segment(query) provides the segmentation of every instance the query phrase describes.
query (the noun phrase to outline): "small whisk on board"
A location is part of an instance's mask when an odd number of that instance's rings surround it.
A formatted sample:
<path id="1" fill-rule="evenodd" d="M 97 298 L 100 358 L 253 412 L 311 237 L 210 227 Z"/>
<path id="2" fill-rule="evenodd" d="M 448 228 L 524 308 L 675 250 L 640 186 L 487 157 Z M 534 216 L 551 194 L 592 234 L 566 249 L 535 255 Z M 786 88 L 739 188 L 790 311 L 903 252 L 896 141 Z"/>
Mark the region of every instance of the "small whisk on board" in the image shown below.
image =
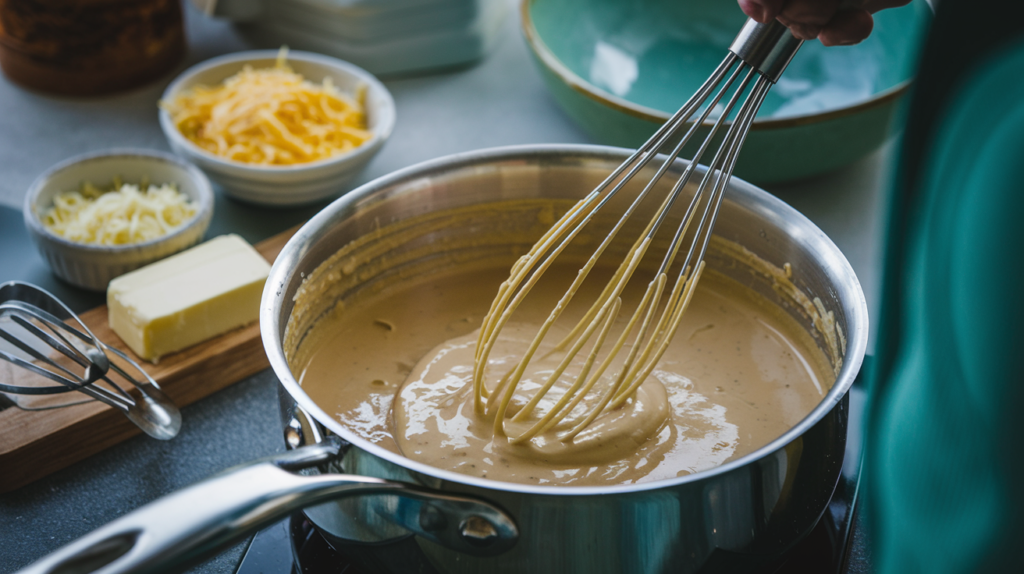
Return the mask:
<path id="1" fill-rule="evenodd" d="M 761 24 L 749 19 L 731 46 L 727 56 L 699 90 L 647 142 L 553 225 L 523 258 L 516 262 L 483 321 L 477 343 L 473 376 L 474 404 L 477 412 L 494 416 L 494 433 L 519 444 L 553 428 L 562 441 L 570 441 L 603 413 L 621 407 L 654 370 L 677 330 L 704 267 L 704 257 L 729 179 L 750 126 L 768 92 L 802 44 L 780 23 Z M 603 207 L 656 156 L 664 161 L 611 228 L 541 326 L 521 358 L 490 390 L 486 384 L 488 360 L 501 332 L 527 295 L 570 243 Z M 596 300 L 569 334 L 543 355 L 562 354 L 558 365 L 539 388 L 524 392 L 520 382 L 547 335 L 598 260 L 692 138 L 709 117 L 714 125 Z M 654 276 L 634 312 L 617 334 L 613 328 L 621 309 L 621 295 L 651 245 L 652 240 L 704 156 L 724 127 L 726 131 L 686 210 Z M 526 421 L 579 354 L 586 357 L 570 384 L 536 422 L 511 437 L 508 421 Z M 684 253 L 684 237 L 698 212 L 700 221 Z M 597 384 L 618 357 L 618 373 Z M 671 288 L 667 288 L 669 269 L 680 269 Z M 509 406 L 516 397 L 526 404 L 511 414 Z M 681 264 L 676 262 L 678 254 L 685 253 Z M 671 147 L 669 154 L 662 154 L 661 149 Z"/>
<path id="2" fill-rule="evenodd" d="M 158 439 L 169 439 L 175 437 L 181 426 L 181 413 L 149 375 L 124 353 L 101 342 L 65 304 L 48 292 L 33 285 L 16 281 L 0 284 L 0 358 L 58 385 L 14 385 L 0 380 L 0 392 L 17 395 L 52 395 L 77 391 L 122 411 L 126 417 L 147 434 Z"/>

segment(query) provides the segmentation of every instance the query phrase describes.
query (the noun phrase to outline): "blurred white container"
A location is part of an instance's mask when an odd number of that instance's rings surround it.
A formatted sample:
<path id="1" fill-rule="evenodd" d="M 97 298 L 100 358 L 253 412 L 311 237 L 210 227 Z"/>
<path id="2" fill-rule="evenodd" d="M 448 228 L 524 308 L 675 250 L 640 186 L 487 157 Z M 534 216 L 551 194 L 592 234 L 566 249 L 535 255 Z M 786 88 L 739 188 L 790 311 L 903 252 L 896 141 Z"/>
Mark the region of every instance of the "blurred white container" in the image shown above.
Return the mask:
<path id="1" fill-rule="evenodd" d="M 23 212 L 26 229 L 56 276 L 72 284 L 89 290 L 104 291 L 111 279 L 199 243 L 210 223 L 214 206 L 213 192 L 208 180 L 199 169 L 169 154 L 155 151 L 129 148 L 117 149 L 74 157 L 51 168 L 34 181 L 26 195 Z M 145 179 L 155 185 L 172 184 L 196 205 L 197 213 L 180 227 L 168 234 L 149 241 L 127 245 L 99 245 L 76 243 L 53 233 L 42 224 L 42 217 L 52 205 L 57 192 L 76 190 L 86 181 L 101 188 L 111 183 L 116 176 L 126 183 L 138 183 Z"/>
<path id="2" fill-rule="evenodd" d="M 470 29 L 476 22 L 486 20 L 505 3 L 495 0 L 451 1 L 425 0 L 419 4 L 411 2 L 404 5 L 390 6 L 386 4 L 351 7 L 327 0 L 275 0 L 265 4 L 262 20 L 265 24 L 281 22 L 307 29 L 312 32 L 351 42 L 374 43 L 391 41 L 418 35 L 463 32 Z"/>
<path id="3" fill-rule="evenodd" d="M 501 24 L 509 11 L 509 2 L 502 0 L 192 0 L 195 4 L 209 14 L 234 20 L 239 30 L 249 41 L 266 48 L 276 48 L 284 44 L 296 49 L 318 52 L 344 59 L 378 75 L 397 74 L 472 63 L 489 53 L 501 31 Z"/>

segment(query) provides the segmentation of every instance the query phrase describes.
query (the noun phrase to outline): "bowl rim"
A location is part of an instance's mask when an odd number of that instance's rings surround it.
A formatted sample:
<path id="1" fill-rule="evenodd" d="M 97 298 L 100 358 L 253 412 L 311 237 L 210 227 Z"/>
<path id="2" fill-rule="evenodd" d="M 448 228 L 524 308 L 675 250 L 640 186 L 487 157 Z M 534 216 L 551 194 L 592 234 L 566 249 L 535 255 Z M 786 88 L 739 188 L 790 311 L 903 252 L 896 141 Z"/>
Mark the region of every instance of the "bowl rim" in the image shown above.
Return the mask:
<path id="1" fill-rule="evenodd" d="M 294 267 L 316 241 L 329 231 L 329 225 L 360 206 L 371 202 L 382 191 L 439 169 L 463 169 L 491 161 L 519 160 L 543 154 L 586 155 L 610 160 L 628 158 L 632 150 L 611 146 L 575 144 L 526 144 L 483 149 L 436 158 L 403 168 L 368 182 L 337 199 L 308 220 L 288 241 L 271 267 L 262 296 L 259 322 L 262 342 L 271 367 L 283 388 L 304 412 L 346 441 L 375 456 L 408 470 L 433 479 L 495 491 L 550 495 L 588 496 L 640 492 L 682 485 L 729 473 L 767 456 L 791 443 L 824 418 L 843 400 L 859 372 L 867 350 L 869 319 L 866 300 L 858 278 L 848 260 L 831 239 L 809 219 L 790 205 L 766 191 L 737 177 L 732 177 L 728 188 L 736 194 L 752 197 L 765 209 L 770 206 L 774 213 L 794 217 L 807 227 L 817 245 L 827 252 L 826 259 L 838 274 L 849 279 L 854 287 L 850 302 L 856 329 L 846 333 L 846 350 L 843 363 L 833 385 L 817 405 L 804 417 L 781 435 L 747 454 L 718 466 L 680 477 L 638 483 L 595 486 L 562 486 L 522 484 L 481 478 L 438 468 L 393 452 L 373 443 L 349 430 L 305 393 L 284 356 L 283 335 L 287 320 L 280 315 L 285 293 L 295 271 Z"/>
<path id="2" fill-rule="evenodd" d="M 369 140 L 347 152 L 315 161 L 291 165 L 255 165 L 221 157 L 202 148 L 181 134 L 173 122 L 167 110 L 158 105 L 159 125 L 171 145 L 180 147 L 196 158 L 221 169 L 248 170 L 251 175 L 301 173 L 348 161 L 367 153 L 373 153 L 390 137 L 395 125 L 396 107 L 392 94 L 374 75 L 362 68 L 345 60 L 311 52 L 296 50 L 288 50 L 286 59 L 319 64 L 338 70 L 356 78 L 379 96 L 384 104 L 381 115 L 383 121 L 373 128 L 373 135 Z M 239 64 L 254 60 L 274 59 L 281 53 L 277 48 L 236 52 L 211 58 L 193 65 L 180 73 L 165 89 L 159 99 L 159 103 L 166 102 L 183 89 L 184 85 L 199 73 L 224 65 Z"/>
<path id="3" fill-rule="evenodd" d="M 205 174 L 195 166 L 169 153 L 141 148 L 111 148 L 104 150 L 77 155 L 62 161 L 49 168 L 36 178 L 30 186 L 23 204 L 23 213 L 26 224 L 33 233 L 65 248 L 97 253 L 120 253 L 140 250 L 166 242 L 190 231 L 196 226 L 211 221 L 214 205 L 214 194 L 211 183 Z M 87 162 L 119 158 L 124 159 L 140 159 L 173 164 L 186 172 L 194 184 L 198 195 L 196 201 L 198 208 L 196 212 L 190 219 L 168 234 L 142 242 L 119 245 L 101 245 L 76 242 L 56 234 L 46 228 L 35 209 L 38 196 L 49 181 L 58 173 L 72 169 Z"/>
<path id="4" fill-rule="evenodd" d="M 520 0 L 521 28 L 527 44 L 538 59 L 567 86 L 586 97 L 621 113 L 657 124 L 664 124 L 673 114 L 635 103 L 602 90 L 579 76 L 565 65 L 544 42 L 534 25 L 530 15 L 530 7 L 538 0 Z M 755 118 L 751 126 L 750 130 L 763 130 L 796 127 L 836 119 L 885 105 L 897 99 L 909 90 L 914 78 L 908 78 L 857 103 L 821 112 L 802 114 L 780 118 Z M 715 124 L 715 120 L 705 120 L 702 125 L 709 128 Z M 733 122 L 729 121 L 724 125 L 729 125 Z"/>

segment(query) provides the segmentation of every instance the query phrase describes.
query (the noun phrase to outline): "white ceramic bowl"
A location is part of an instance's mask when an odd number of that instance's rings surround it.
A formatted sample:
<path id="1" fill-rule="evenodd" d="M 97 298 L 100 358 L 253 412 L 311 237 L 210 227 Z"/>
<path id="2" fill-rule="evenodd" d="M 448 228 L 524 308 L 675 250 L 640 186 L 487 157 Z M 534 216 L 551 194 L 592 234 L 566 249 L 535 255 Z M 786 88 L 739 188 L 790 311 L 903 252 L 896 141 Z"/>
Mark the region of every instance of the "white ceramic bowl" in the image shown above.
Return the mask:
<path id="1" fill-rule="evenodd" d="M 214 209 L 213 192 L 209 180 L 199 169 L 167 153 L 134 149 L 114 149 L 75 157 L 56 165 L 36 179 L 26 195 L 23 211 L 26 228 L 56 276 L 76 286 L 103 292 L 111 279 L 199 243 L 209 225 Z M 145 179 L 156 185 L 172 183 L 198 206 L 197 213 L 186 223 L 168 235 L 142 243 L 118 246 L 89 245 L 70 241 L 47 230 L 42 223 L 41 217 L 53 204 L 53 198 L 59 192 L 79 189 L 83 183 L 88 182 L 102 188 L 110 184 L 116 176 L 128 183 L 137 183 Z"/>
<path id="2" fill-rule="evenodd" d="M 178 154 L 199 166 L 211 179 L 222 186 L 227 194 L 244 201 L 264 205 L 302 205 L 337 196 L 348 190 L 344 184 L 358 173 L 380 149 L 392 132 L 395 120 L 395 106 L 391 94 L 373 75 L 354 65 L 335 58 L 306 52 L 289 51 L 288 65 L 307 80 L 318 83 L 328 76 L 342 92 L 354 93 L 361 84 L 367 87 L 365 102 L 368 126 L 374 135 L 369 141 L 349 152 L 324 160 L 291 166 L 257 166 L 219 157 L 201 148 L 183 136 L 173 123 L 169 113 L 161 108 L 159 115 L 161 127 L 172 149 Z M 237 73 L 247 64 L 257 68 L 274 66 L 278 50 L 255 50 L 221 56 L 193 66 L 184 72 L 168 86 L 161 99 L 170 101 L 181 91 L 199 84 L 212 86 Z"/>

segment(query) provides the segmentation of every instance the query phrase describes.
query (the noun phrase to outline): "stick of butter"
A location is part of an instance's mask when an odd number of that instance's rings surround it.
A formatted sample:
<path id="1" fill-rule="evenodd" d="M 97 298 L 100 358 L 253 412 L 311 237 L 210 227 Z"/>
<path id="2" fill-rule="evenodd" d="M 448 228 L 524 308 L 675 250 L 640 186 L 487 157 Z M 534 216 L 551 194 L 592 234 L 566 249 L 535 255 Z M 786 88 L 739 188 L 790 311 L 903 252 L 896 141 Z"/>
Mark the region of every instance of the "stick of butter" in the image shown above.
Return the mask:
<path id="1" fill-rule="evenodd" d="M 186 348 L 238 327 L 251 323 L 258 318 L 261 295 L 270 267 L 264 258 L 242 238 L 233 234 L 218 237 L 197 246 L 114 279 L 109 283 L 107 294 L 110 327 L 139 357 L 155 363 L 161 356 Z"/>

